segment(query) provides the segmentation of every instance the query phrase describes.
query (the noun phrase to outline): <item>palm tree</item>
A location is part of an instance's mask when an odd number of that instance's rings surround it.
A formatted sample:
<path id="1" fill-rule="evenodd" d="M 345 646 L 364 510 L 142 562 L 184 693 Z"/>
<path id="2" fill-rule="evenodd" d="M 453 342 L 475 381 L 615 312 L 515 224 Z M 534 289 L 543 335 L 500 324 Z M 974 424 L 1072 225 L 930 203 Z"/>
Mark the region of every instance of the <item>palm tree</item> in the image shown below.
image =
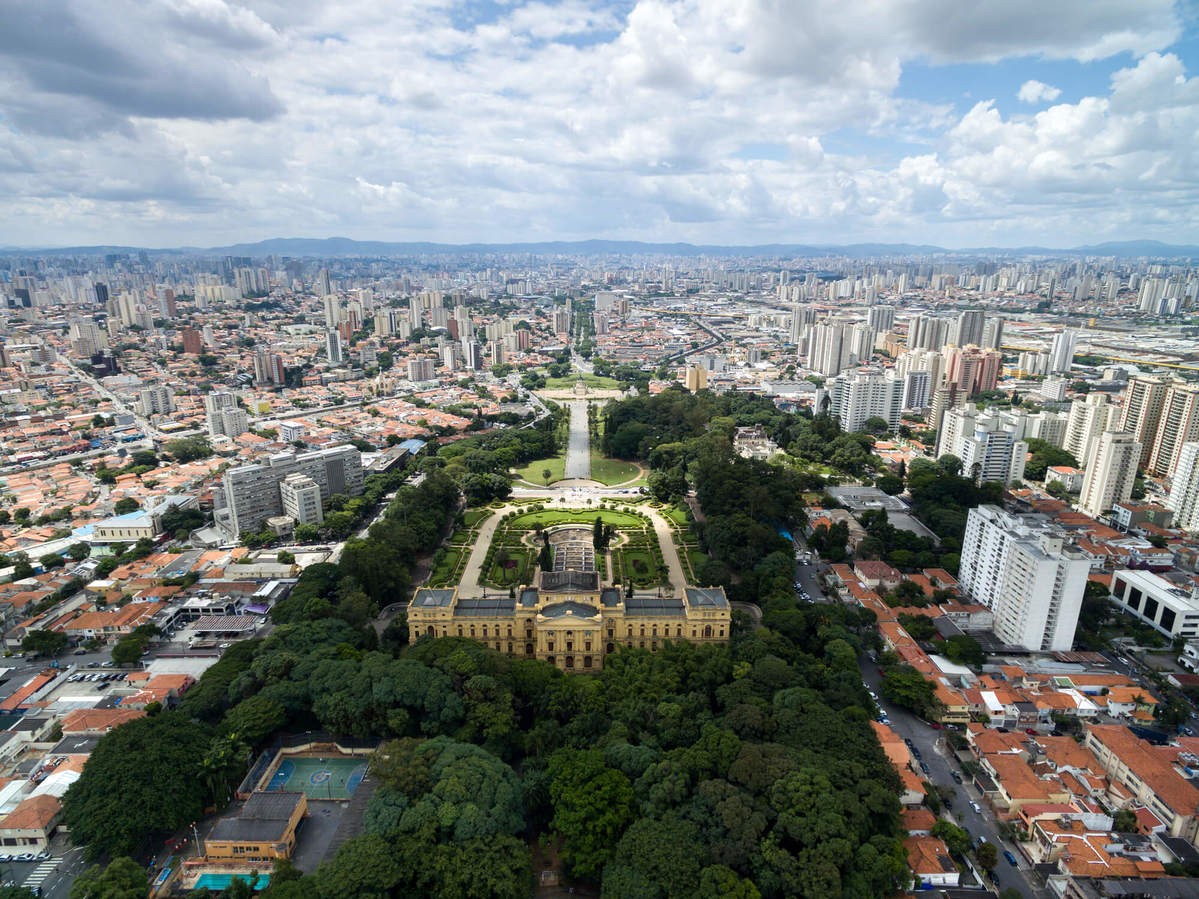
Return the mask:
<path id="1" fill-rule="evenodd" d="M 541 473 L 546 486 L 548 486 L 552 477 L 552 471 L 549 468 L 543 469 Z"/>

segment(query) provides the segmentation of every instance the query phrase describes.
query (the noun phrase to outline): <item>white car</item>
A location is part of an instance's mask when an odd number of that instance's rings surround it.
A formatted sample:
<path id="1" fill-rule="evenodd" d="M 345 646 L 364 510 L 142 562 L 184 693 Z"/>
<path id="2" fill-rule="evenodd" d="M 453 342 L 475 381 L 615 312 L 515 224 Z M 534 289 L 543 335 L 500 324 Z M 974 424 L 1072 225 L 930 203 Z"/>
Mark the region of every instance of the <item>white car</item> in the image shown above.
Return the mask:
<path id="1" fill-rule="evenodd" d="M 982 810 L 980 806 L 977 802 L 972 800 L 969 804 L 975 813 L 981 814 Z"/>

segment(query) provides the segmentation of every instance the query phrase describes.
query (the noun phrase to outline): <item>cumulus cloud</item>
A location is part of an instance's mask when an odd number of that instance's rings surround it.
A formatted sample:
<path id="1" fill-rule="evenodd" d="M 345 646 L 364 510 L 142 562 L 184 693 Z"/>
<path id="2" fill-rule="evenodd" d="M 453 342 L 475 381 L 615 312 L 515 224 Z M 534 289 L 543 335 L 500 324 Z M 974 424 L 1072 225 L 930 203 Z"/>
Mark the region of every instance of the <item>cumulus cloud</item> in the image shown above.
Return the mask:
<path id="1" fill-rule="evenodd" d="M 183 0 L 155 3 L 16 0 L 0 6 L 0 193 L 7 215 L 0 242 L 115 240 L 123 242 L 223 244 L 286 232 L 404 239 L 499 240 L 610 236 L 718 241 L 880 239 L 914 235 L 959 244 L 971 233 L 1023 243 L 1038 229 L 1052 238 L 1152 219 L 1165 233 L 1193 207 L 1195 81 L 1168 48 L 1181 32 L 1173 0 L 1016 0 L 969 11 L 953 0 L 796 0 L 637 0 L 628 10 L 591 0 L 481 5 L 418 0 L 393 5 L 357 0 Z M 986 101 L 965 112 L 897 94 L 905 64 L 947 65 L 1033 57 L 1086 61 L 1123 53 L 1136 60 L 1081 101 L 1007 119 Z M 1057 100 L 1058 88 L 1031 80 L 1018 93 L 1026 104 Z"/>
<path id="2" fill-rule="evenodd" d="M 1037 105 L 1043 102 L 1053 102 L 1062 94 L 1061 90 L 1037 80 L 1028 80 L 1020 87 L 1017 96 L 1020 101 L 1029 104 Z"/>

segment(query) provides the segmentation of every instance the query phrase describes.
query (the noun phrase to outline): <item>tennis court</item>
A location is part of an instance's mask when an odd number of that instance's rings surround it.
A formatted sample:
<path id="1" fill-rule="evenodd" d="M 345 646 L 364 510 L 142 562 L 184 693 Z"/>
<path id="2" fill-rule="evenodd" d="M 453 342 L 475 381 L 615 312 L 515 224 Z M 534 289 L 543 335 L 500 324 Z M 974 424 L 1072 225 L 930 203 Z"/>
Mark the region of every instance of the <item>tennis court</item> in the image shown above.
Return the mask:
<path id="1" fill-rule="evenodd" d="M 283 759 L 265 789 L 269 791 L 283 790 L 304 792 L 309 799 L 344 800 L 352 796 L 366 772 L 366 765 L 361 759 L 338 757 L 321 758 L 315 757 L 293 757 Z"/>

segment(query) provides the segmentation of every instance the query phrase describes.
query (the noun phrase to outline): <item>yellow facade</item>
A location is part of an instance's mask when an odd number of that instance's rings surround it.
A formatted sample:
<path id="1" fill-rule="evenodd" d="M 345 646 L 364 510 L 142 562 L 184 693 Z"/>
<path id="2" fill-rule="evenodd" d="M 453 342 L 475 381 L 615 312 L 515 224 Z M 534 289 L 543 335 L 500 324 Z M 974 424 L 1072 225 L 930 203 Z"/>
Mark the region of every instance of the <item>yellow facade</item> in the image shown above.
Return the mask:
<path id="1" fill-rule="evenodd" d="M 542 588 L 522 587 L 515 598 L 460 599 L 456 590 L 419 589 L 407 609 L 410 641 L 424 635 L 440 637 L 454 636 L 471 638 L 510 656 L 548 661 L 565 671 L 584 672 L 601 670 L 604 658 L 621 646 L 657 650 L 666 640 L 725 643 L 730 637 L 731 609 L 722 588 L 687 588 L 682 597 L 635 596 L 627 599 L 619 586 L 601 588 L 593 572 L 558 572 L 542 576 Z"/>

